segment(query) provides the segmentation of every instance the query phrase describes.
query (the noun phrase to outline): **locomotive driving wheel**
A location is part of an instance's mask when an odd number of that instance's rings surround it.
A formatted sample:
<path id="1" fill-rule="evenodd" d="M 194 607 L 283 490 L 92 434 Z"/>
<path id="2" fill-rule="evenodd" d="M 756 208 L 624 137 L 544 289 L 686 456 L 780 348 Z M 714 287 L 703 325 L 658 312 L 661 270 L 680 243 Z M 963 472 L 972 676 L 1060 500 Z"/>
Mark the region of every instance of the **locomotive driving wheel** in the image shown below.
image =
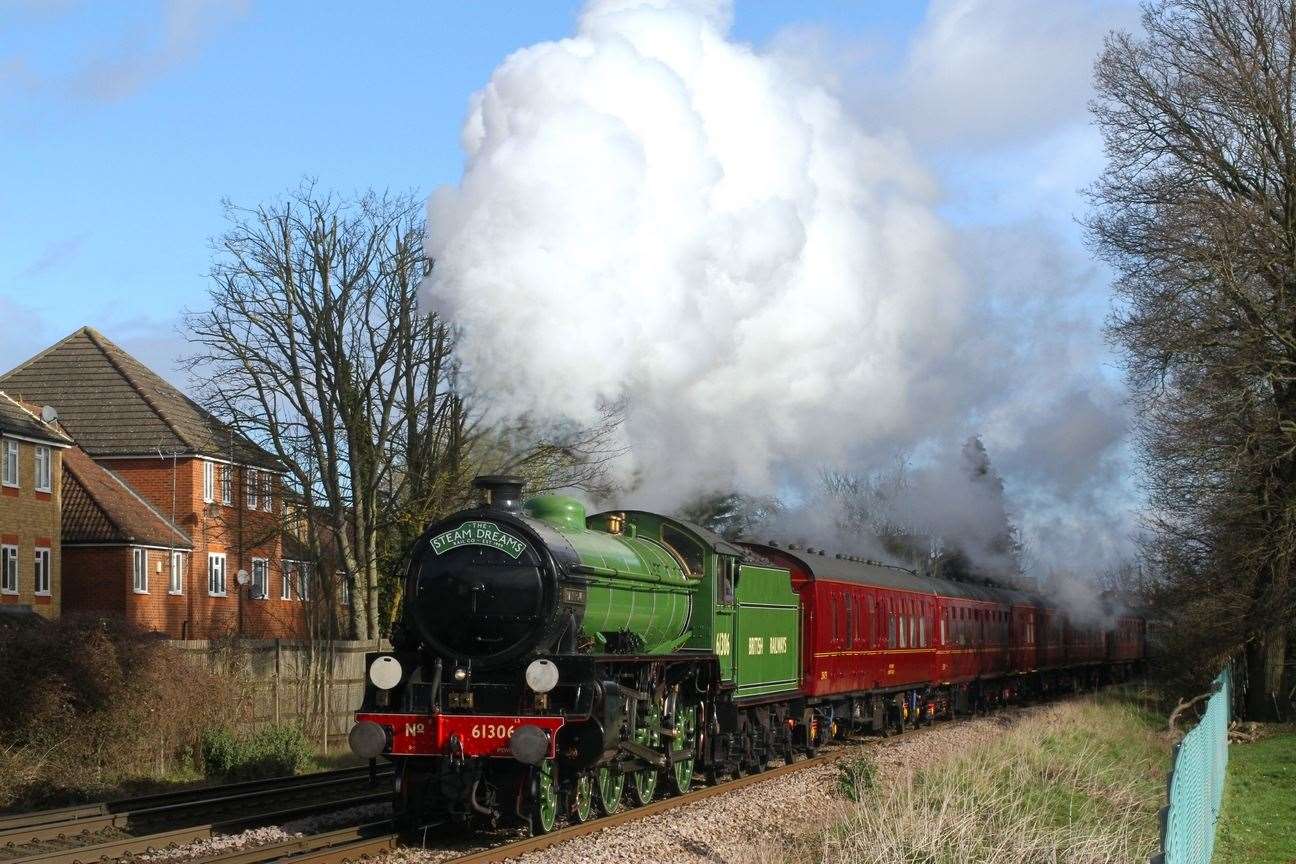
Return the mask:
<path id="1" fill-rule="evenodd" d="M 659 774 L 657 767 L 650 767 L 633 772 L 631 779 L 631 800 L 637 806 L 642 806 L 651 802 L 655 795 Z M 635 731 L 634 740 L 641 745 L 656 749 L 660 742 L 660 735 L 658 731 L 661 715 L 655 704 L 645 719 L 645 724 Z"/>
<path id="2" fill-rule="evenodd" d="M 531 834 L 537 836 L 551 832 L 555 827 L 558 811 L 558 791 L 553 762 L 548 759 L 532 770 L 533 791 L 529 815 Z"/>
<path id="3" fill-rule="evenodd" d="M 697 706 L 678 709 L 675 725 L 675 735 L 672 739 L 670 747 L 672 754 L 684 751 L 694 751 L 696 744 Z M 670 773 L 673 790 L 682 795 L 691 787 L 695 760 L 689 757 L 688 759 L 672 762 Z"/>
<path id="4" fill-rule="evenodd" d="M 605 765 L 598 768 L 595 778 L 595 798 L 598 809 L 604 816 L 611 815 L 620 809 L 625 786 L 626 775 L 615 767 Z"/>
<path id="5" fill-rule="evenodd" d="M 595 776 L 590 770 L 579 771 L 571 790 L 571 819 L 577 823 L 583 823 L 589 820 L 593 814 L 595 791 Z"/>

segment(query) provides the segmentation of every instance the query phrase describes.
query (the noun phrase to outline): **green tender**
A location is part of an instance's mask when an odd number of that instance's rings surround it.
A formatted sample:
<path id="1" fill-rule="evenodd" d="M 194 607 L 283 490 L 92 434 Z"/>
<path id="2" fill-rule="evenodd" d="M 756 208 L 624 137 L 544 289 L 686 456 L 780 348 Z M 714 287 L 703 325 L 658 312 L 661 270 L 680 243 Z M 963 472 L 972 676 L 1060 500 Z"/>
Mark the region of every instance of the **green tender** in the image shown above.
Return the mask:
<path id="1" fill-rule="evenodd" d="M 737 606 L 733 644 L 736 660 L 736 698 L 743 699 L 795 690 L 798 685 L 800 663 L 798 638 L 800 617 L 799 597 L 791 588 L 788 570 L 748 565 L 739 568 L 736 594 Z"/>

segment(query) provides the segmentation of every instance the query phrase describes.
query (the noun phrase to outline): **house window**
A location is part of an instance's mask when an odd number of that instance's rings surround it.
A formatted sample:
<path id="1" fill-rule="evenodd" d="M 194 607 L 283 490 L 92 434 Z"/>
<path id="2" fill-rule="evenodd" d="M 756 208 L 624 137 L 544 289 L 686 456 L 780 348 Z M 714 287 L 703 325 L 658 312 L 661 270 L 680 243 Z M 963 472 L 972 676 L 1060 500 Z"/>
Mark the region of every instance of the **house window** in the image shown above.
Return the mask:
<path id="1" fill-rule="evenodd" d="M 171 567 L 169 587 L 169 593 L 174 594 L 183 594 L 184 553 L 173 551 L 171 555 Z"/>
<path id="2" fill-rule="evenodd" d="M 133 565 L 133 588 L 136 593 L 148 593 L 148 579 L 146 550 L 141 548 L 136 548 L 132 550 Z"/>
<path id="3" fill-rule="evenodd" d="M 262 509 L 266 512 L 272 512 L 273 508 L 273 489 L 274 475 L 268 472 L 263 475 L 264 481 L 262 495 Z"/>
<path id="4" fill-rule="evenodd" d="M 18 547 L 14 545 L 0 546 L 0 593 L 18 594 Z"/>
<path id="5" fill-rule="evenodd" d="M 351 603 L 351 588 L 350 583 L 344 571 L 338 571 L 336 575 L 340 582 L 340 604 L 348 607 Z"/>
<path id="6" fill-rule="evenodd" d="M 288 561 L 284 561 L 282 568 L 282 584 L 281 599 L 286 600 L 292 600 L 296 591 L 295 586 L 297 567 L 296 562 Z"/>
<path id="7" fill-rule="evenodd" d="M 258 494 L 259 472 L 255 469 L 247 467 L 246 472 L 247 510 L 256 510 L 258 505 Z"/>
<path id="8" fill-rule="evenodd" d="M 221 503 L 230 507 L 233 503 L 234 466 L 226 464 L 221 467 L 220 477 L 221 495 Z"/>
<path id="9" fill-rule="evenodd" d="M 47 595 L 51 594 L 50 577 L 51 551 L 47 548 L 36 548 L 34 554 L 34 577 L 35 593 L 39 595 Z"/>
<path id="10" fill-rule="evenodd" d="M 299 565 L 300 571 L 299 598 L 304 601 L 308 600 L 310 595 L 311 569 L 309 564 L 302 561 Z"/>
<path id="11" fill-rule="evenodd" d="M 47 492 L 51 491 L 52 482 L 51 473 L 51 451 L 49 447 L 41 445 L 34 448 L 35 462 L 35 487 L 37 491 Z"/>
<path id="12" fill-rule="evenodd" d="M 0 481 L 6 486 L 15 487 L 19 485 L 18 443 L 14 441 L 6 440 L 3 447 L 3 473 Z"/>
<path id="13" fill-rule="evenodd" d="M 252 598 L 257 599 L 267 599 L 268 595 L 268 563 L 266 559 L 255 557 L 252 561 Z"/>
<path id="14" fill-rule="evenodd" d="M 212 503 L 214 494 L 214 474 L 215 466 L 213 462 L 203 460 L 202 465 L 203 470 L 202 487 L 202 495 L 204 503 Z"/>
<path id="15" fill-rule="evenodd" d="M 208 564 L 209 596 L 226 596 L 226 553 L 208 553 Z"/>

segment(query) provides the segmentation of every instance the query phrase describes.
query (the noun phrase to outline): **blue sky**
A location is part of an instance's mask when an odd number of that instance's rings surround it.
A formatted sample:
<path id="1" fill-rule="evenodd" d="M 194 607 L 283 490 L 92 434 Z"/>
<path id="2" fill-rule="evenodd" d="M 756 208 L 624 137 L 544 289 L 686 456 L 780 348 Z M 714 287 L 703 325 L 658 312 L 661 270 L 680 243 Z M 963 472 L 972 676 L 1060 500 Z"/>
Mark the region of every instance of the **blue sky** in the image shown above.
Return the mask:
<path id="1" fill-rule="evenodd" d="M 373 188 L 426 194 L 459 180 L 464 166 L 459 134 L 471 99 L 512 51 L 574 33 L 580 2 L 452 2 L 314 3 L 259 0 L 0 0 L 0 305 L 0 370 L 9 368 L 82 324 L 93 324 L 162 373 L 183 384 L 176 360 L 187 350 L 179 316 L 204 304 L 211 238 L 223 230 L 222 199 L 249 206 L 275 197 L 307 176 L 343 193 Z M 1138 26 L 1133 0 L 796 0 L 737 0 L 730 38 L 815 70 L 867 132 L 905 148 L 932 178 L 932 207 L 946 222 L 963 274 L 978 287 L 997 353 L 1012 375 L 1000 381 L 967 380 L 978 408 L 970 420 L 982 432 L 1019 508 L 1032 511 L 1031 535 L 1040 546 L 1123 555 L 1139 509 L 1128 471 L 1127 417 L 1117 364 L 1102 340 L 1101 325 L 1110 307 L 1110 275 L 1085 249 L 1077 221 L 1085 214 L 1082 190 L 1102 169 L 1102 151 L 1086 112 L 1092 63 L 1108 30 Z M 959 367 L 962 345 L 949 345 L 949 367 Z"/>
<path id="2" fill-rule="evenodd" d="M 7 369 L 42 345 L 87 322 L 163 364 L 179 343 L 174 320 L 181 309 L 203 304 L 210 238 L 222 229 L 221 199 L 249 205 L 273 197 L 307 175 L 343 192 L 371 187 L 425 193 L 458 178 L 462 162 L 458 136 L 468 99 L 503 58 L 520 47 L 570 34 L 580 5 L 572 2 L 483 3 L 123 2 L 0 1 L 0 163 L 8 167 L 0 192 L 0 312 L 23 323 L 17 336 L 0 342 L 0 367 Z M 740 39 L 763 44 L 786 27 L 807 25 L 899 43 L 921 18 L 922 9 L 912 3 L 864 4 L 819 2 L 739 4 L 733 32 Z"/>

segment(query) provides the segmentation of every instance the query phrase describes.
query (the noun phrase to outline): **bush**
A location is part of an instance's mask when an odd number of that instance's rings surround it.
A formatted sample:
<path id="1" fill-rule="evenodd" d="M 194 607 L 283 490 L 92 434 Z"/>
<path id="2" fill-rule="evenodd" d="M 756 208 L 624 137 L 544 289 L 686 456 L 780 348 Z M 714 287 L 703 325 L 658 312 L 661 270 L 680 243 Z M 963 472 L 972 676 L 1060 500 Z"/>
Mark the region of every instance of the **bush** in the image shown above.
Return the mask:
<path id="1" fill-rule="evenodd" d="M 228 727 L 221 726 L 205 730 L 202 736 L 201 747 L 202 763 L 204 774 L 210 777 L 223 777 L 233 775 L 245 760 L 246 747 Z"/>
<path id="2" fill-rule="evenodd" d="M 872 758 L 865 756 L 859 756 L 840 762 L 837 767 L 837 790 L 841 796 L 855 803 L 861 803 L 877 784 L 877 770 Z"/>
<path id="3" fill-rule="evenodd" d="M 219 673 L 189 659 L 162 640 L 113 621 L 69 616 L 55 622 L 26 622 L 0 625 L 0 738 L 0 807 L 74 801 L 106 793 L 133 779 L 162 776 L 176 769 L 180 754 L 200 752 L 205 730 L 222 726 L 241 716 L 248 703 L 248 688 L 239 676 Z"/>
<path id="4" fill-rule="evenodd" d="M 203 735 L 202 754 L 204 771 L 208 777 L 227 779 L 254 779 L 295 774 L 311 764 L 311 749 L 299 726 L 286 724 L 262 728 L 249 738 L 240 738 L 225 726 L 209 730 Z"/>

